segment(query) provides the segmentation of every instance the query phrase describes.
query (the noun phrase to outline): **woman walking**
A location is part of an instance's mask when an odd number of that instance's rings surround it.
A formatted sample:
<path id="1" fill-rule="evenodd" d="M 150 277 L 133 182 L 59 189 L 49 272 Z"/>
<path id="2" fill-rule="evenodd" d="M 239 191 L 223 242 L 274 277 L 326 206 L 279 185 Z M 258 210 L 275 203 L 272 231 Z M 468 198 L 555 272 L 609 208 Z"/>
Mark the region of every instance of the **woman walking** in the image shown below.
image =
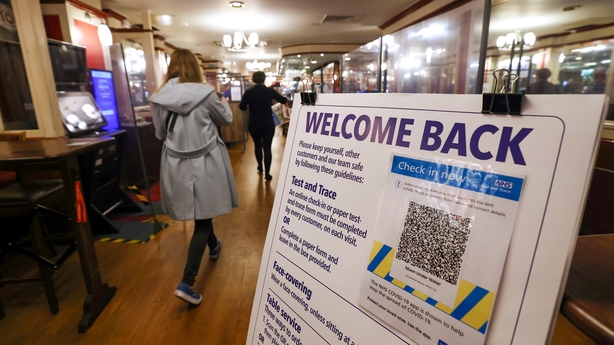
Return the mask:
<path id="1" fill-rule="evenodd" d="M 223 245 L 214 234 L 212 222 L 213 217 L 231 212 L 233 207 L 238 207 L 238 198 L 230 160 L 225 145 L 218 135 L 217 126 L 229 125 L 232 121 L 232 113 L 227 103 L 221 101 L 212 87 L 204 83 L 195 55 L 188 50 L 181 49 L 173 52 L 164 83 L 158 91 L 149 98 L 154 110 L 153 120 L 157 138 L 164 141 L 160 170 L 162 205 L 164 210 L 175 220 L 194 220 L 194 233 L 189 245 L 187 261 L 181 282 L 173 294 L 191 304 L 197 305 L 201 303 L 202 296 L 194 292 L 193 286 L 206 246 L 209 245 L 209 259 L 217 259 Z"/>
<path id="2" fill-rule="evenodd" d="M 267 88 L 264 84 L 266 77 L 264 72 L 260 71 L 253 73 L 252 80 L 256 85 L 245 92 L 239 105 L 239 108 L 244 111 L 249 109 L 249 117 L 248 130 L 254 142 L 256 159 L 258 172 L 263 173 L 263 160 L 264 164 L 265 180 L 269 181 L 273 178 L 270 174 L 270 167 L 272 159 L 271 146 L 275 131 L 275 125 L 272 116 L 272 101 L 275 100 L 286 105 L 287 99 L 271 88 Z"/>

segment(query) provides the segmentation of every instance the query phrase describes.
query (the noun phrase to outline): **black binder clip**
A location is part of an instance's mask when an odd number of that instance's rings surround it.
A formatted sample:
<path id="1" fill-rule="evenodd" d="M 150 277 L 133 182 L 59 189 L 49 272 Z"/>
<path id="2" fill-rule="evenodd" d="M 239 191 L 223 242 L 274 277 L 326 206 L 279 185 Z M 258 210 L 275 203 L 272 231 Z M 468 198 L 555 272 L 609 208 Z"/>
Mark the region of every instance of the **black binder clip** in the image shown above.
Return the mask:
<path id="1" fill-rule="evenodd" d="M 482 109 L 481 113 L 486 114 L 520 115 L 521 115 L 522 99 L 523 93 L 518 93 L 508 92 L 508 84 L 511 84 L 510 90 L 514 90 L 514 85 L 518 79 L 518 75 L 511 73 L 508 69 L 497 69 L 493 72 L 494 80 L 495 80 L 493 89 L 495 93 L 484 93 L 483 96 Z M 496 73 L 502 71 L 503 72 L 503 78 L 502 76 L 503 86 L 498 94 L 497 92 L 498 84 L 498 79 Z M 510 81 L 511 76 L 515 77 Z"/>
<path id="2" fill-rule="evenodd" d="M 314 105 L 316 104 L 317 94 L 317 90 L 321 85 L 321 83 L 312 83 L 310 89 L 305 92 L 301 92 L 300 94 L 301 100 L 301 104 L 304 105 Z M 306 85 L 309 83 L 308 79 L 304 79 L 302 80 L 307 81 L 303 83 Z"/>

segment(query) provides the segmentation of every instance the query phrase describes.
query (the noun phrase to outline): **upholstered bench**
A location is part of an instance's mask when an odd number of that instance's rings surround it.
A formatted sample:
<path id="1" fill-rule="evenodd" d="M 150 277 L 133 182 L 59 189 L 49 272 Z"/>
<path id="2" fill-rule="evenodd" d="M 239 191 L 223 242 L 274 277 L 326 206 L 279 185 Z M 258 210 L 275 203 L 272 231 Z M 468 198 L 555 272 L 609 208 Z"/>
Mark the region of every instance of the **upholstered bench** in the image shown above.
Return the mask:
<path id="1" fill-rule="evenodd" d="M 614 234 L 604 234 L 598 235 L 580 236 L 577 241 L 575 252 L 572 261 L 561 310 L 570 321 L 598 344 L 614 344 Z"/>

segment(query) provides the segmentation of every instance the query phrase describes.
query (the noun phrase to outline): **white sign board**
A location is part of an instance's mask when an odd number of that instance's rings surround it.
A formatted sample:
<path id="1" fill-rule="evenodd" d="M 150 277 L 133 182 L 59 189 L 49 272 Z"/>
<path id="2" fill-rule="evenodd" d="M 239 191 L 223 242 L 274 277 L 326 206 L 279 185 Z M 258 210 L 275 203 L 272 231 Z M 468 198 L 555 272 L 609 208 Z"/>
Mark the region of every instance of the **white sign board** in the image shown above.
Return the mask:
<path id="1" fill-rule="evenodd" d="M 241 101 L 242 96 L 241 91 L 241 87 L 239 86 L 231 86 L 230 91 L 231 89 L 230 96 L 230 100 L 234 102 L 237 101 L 235 102 Z"/>
<path id="2" fill-rule="evenodd" d="M 481 114 L 482 95 L 350 94 L 337 95 L 319 94 L 316 106 L 294 105 L 253 306 L 247 344 L 349 344 L 417 344 L 421 345 L 546 344 L 556 316 L 578 228 L 604 116 L 604 95 L 525 96 L 522 116 Z"/>

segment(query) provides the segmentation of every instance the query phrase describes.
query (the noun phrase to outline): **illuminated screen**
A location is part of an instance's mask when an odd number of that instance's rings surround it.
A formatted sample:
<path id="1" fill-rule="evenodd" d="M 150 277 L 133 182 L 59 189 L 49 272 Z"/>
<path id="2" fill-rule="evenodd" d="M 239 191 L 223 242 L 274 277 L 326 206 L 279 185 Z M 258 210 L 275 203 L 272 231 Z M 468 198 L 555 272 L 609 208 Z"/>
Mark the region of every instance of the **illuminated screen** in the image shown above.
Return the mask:
<path id="1" fill-rule="evenodd" d="M 76 136 L 101 129 L 108 124 L 103 116 L 95 100 L 89 92 L 58 92 L 58 100 L 64 126 L 69 136 Z"/>
<path id="2" fill-rule="evenodd" d="M 113 76 L 111 71 L 90 69 L 90 73 L 93 92 L 96 102 L 108 124 L 108 125 L 102 128 L 105 130 L 114 130 L 119 128 L 119 125 L 114 87 Z"/>

